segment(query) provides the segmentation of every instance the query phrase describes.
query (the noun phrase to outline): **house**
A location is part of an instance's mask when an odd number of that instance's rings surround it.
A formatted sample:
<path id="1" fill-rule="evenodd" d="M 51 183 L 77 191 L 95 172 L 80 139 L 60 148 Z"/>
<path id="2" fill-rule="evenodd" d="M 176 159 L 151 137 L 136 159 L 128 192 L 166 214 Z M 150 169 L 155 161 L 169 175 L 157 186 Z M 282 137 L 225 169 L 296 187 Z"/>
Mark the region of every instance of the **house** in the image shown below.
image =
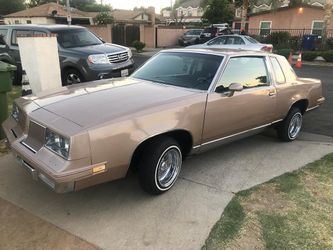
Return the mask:
<path id="1" fill-rule="evenodd" d="M 290 0 L 288 0 L 276 1 L 276 5 L 274 6 L 273 7 L 272 0 L 257 0 L 255 4 L 251 7 L 251 9 L 249 13 L 250 15 L 252 14 L 270 11 L 274 8 L 276 9 L 288 7 L 290 4 Z M 240 7 L 235 9 L 235 15 L 233 25 L 233 29 L 237 29 L 236 30 L 240 29 L 241 26 L 242 8 Z M 323 7 L 325 3 L 325 0 L 303 0 L 303 4 L 301 5 L 307 5 L 312 6 Z M 248 21 L 246 24 L 246 29 L 248 29 Z"/>
<path id="2" fill-rule="evenodd" d="M 262 35 L 270 34 L 272 30 L 278 31 L 283 30 L 289 31 L 293 35 L 297 36 L 303 34 L 314 34 L 321 35 L 323 27 L 324 11 L 323 7 L 316 5 L 300 4 L 302 5 L 283 7 L 275 10 L 271 10 L 263 11 L 256 13 L 250 13 L 248 20 L 248 25 L 249 33 L 253 34 Z M 332 33 L 333 25 L 333 17 L 331 17 L 330 23 L 327 29 L 330 31 L 327 33 Z"/>
<path id="3" fill-rule="evenodd" d="M 17 12 L 4 16 L 4 23 L 7 24 L 67 24 L 67 11 L 66 7 L 56 3 L 48 3 L 42 5 Z M 80 11 L 74 8 L 71 8 L 71 14 L 72 24 L 92 24 L 92 19 L 86 12 Z"/>
<path id="4" fill-rule="evenodd" d="M 172 10 L 167 9 L 162 11 L 162 16 L 165 20 L 167 24 L 170 24 L 178 22 L 181 23 L 200 23 L 203 15 L 203 10 L 200 6 L 201 2 L 201 0 L 190 0 L 185 2 L 184 2 L 179 6 L 172 11 Z"/>

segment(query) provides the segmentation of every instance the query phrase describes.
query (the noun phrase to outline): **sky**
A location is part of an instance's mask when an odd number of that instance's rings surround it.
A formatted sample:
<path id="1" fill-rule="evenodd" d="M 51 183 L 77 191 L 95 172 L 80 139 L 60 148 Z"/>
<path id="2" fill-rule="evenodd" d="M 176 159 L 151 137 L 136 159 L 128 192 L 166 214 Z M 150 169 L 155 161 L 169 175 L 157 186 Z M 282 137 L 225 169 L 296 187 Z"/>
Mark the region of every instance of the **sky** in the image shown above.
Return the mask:
<path id="1" fill-rule="evenodd" d="M 167 7 L 171 5 L 171 0 L 103 0 L 103 4 L 111 4 L 114 10 L 115 9 L 128 9 L 132 10 L 135 7 L 140 7 L 142 6 L 147 7 L 151 6 L 155 7 L 155 9 L 156 13 L 160 13 L 160 9 Z M 99 2 L 101 0 L 96 0 L 96 2 Z"/>

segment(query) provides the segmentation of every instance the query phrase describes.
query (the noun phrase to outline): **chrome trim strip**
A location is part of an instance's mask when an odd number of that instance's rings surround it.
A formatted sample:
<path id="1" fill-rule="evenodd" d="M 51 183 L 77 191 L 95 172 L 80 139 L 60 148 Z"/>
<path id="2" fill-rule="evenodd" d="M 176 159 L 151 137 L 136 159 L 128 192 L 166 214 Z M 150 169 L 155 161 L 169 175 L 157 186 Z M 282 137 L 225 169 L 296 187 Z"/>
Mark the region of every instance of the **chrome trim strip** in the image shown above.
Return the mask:
<path id="1" fill-rule="evenodd" d="M 35 153 L 37 153 L 37 151 L 31 147 L 26 143 L 23 141 L 21 141 L 21 145 L 22 144 L 30 150 Z"/>
<path id="2" fill-rule="evenodd" d="M 197 149 L 203 146 L 223 140 L 236 136 L 249 132 L 263 128 L 267 127 L 278 122 L 282 121 L 284 119 L 279 119 L 270 123 L 260 126 L 250 129 L 237 133 L 227 136 L 217 139 L 203 143 L 200 145 L 198 145 L 191 148 L 193 149 Z"/>
<path id="3" fill-rule="evenodd" d="M 317 105 L 311 108 L 309 108 L 305 111 L 307 112 L 315 109 L 319 107 L 321 105 Z"/>

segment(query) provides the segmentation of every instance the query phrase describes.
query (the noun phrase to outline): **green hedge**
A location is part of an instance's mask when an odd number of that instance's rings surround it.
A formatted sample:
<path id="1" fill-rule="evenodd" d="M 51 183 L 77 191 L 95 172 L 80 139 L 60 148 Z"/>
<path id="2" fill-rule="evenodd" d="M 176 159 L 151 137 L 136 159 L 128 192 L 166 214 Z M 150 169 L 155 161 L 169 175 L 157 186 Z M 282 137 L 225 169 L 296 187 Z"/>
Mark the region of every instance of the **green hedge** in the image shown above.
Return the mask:
<path id="1" fill-rule="evenodd" d="M 327 62 L 333 62 L 333 50 L 328 50 L 330 51 L 326 51 L 321 54 L 321 55 L 326 61 Z"/>
<path id="2" fill-rule="evenodd" d="M 333 62 L 333 50 L 330 50 L 326 51 L 303 51 L 302 54 L 302 59 L 306 61 L 313 61 L 316 57 L 321 56 L 327 61 L 325 62 Z M 280 49 L 276 51 L 276 54 L 282 55 L 288 59 L 290 52 L 295 53 L 292 49 L 287 48 L 285 49 Z"/>

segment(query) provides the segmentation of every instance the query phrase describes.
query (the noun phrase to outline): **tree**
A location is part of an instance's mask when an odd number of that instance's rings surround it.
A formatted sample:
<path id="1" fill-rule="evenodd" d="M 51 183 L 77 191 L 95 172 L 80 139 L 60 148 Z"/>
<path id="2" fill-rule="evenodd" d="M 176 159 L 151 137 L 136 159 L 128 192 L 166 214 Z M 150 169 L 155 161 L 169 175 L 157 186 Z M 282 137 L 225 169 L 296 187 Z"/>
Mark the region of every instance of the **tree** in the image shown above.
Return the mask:
<path id="1" fill-rule="evenodd" d="M 99 25 L 112 24 L 114 20 L 112 14 L 111 16 L 110 12 L 101 12 L 96 16 L 95 21 Z"/>
<path id="2" fill-rule="evenodd" d="M 11 1 L 5 0 L 0 0 L 0 15 L 5 15 L 10 14 L 15 12 L 20 11 L 25 9 L 24 0 L 9 0 Z"/>
<path id="3" fill-rule="evenodd" d="M 202 18 L 206 20 L 211 24 L 216 23 L 226 23 L 232 21 L 234 14 L 234 12 L 231 7 L 230 2 L 227 0 L 210 0 L 204 10 L 204 13 Z"/>
<path id="4" fill-rule="evenodd" d="M 327 34 L 327 29 L 330 24 L 330 21 L 332 14 L 333 1 L 331 0 L 327 0 L 325 1 L 324 10 L 324 17 L 323 28 L 322 39 L 322 43 L 325 47 L 326 46 Z"/>
<path id="5" fill-rule="evenodd" d="M 35 7 L 48 3 L 53 2 L 57 2 L 57 0 L 30 0 L 28 4 L 27 4 L 29 8 Z M 59 1 L 63 4 L 64 4 L 64 0 L 61 0 L 63 1 Z"/>

